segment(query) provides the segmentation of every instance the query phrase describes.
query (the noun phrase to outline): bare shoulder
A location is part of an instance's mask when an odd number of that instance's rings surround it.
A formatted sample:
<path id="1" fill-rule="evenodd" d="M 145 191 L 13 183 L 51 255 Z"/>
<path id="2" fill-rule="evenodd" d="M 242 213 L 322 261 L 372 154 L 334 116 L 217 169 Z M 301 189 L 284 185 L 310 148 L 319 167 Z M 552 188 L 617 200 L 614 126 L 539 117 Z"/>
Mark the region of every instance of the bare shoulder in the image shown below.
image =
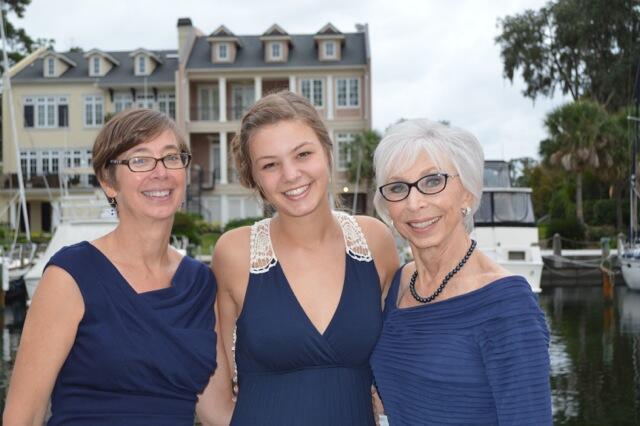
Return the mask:
<path id="1" fill-rule="evenodd" d="M 45 270 L 33 298 L 30 308 L 30 312 L 47 312 L 53 317 L 64 317 L 79 322 L 84 314 L 84 301 L 80 290 L 73 277 L 64 269 L 54 265 L 50 265 Z"/>
<path id="2" fill-rule="evenodd" d="M 355 217 L 359 225 L 363 232 L 369 246 L 374 253 L 379 250 L 386 250 L 392 247 L 395 251 L 395 241 L 391 232 L 388 226 L 378 219 L 368 216 L 359 215 Z"/>
<path id="3" fill-rule="evenodd" d="M 235 280 L 220 280 L 219 276 L 230 276 L 234 277 L 245 274 L 248 276 L 250 259 L 250 240 L 251 226 L 246 226 L 233 229 L 224 233 L 218 240 L 214 248 L 211 265 L 220 284 L 224 285 L 225 282 L 233 281 Z"/>

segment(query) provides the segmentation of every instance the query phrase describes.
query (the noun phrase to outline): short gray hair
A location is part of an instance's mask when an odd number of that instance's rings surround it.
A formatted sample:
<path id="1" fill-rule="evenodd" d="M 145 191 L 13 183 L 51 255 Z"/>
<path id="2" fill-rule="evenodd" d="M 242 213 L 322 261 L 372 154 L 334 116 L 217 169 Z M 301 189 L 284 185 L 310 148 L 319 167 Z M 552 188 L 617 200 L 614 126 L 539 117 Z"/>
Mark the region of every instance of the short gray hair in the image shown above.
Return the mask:
<path id="1" fill-rule="evenodd" d="M 405 170 L 413 165 L 416 159 L 421 153 L 425 153 L 440 167 L 449 162 L 453 165 L 462 185 L 472 196 L 474 201 L 471 206 L 472 212 L 464 218 L 465 228 L 469 234 L 473 229 L 473 215 L 477 210 L 480 204 L 483 186 L 484 156 L 482 148 L 475 136 L 465 130 L 426 119 L 412 119 L 395 124 L 389 128 L 377 147 L 374 154 L 374 163 L 377 188 L 387 183 L 389 176 Z M 386 203 L 377 189 L 374 198 L 374 204 L 379 215 L 387 224 L 391 224 Z"/>

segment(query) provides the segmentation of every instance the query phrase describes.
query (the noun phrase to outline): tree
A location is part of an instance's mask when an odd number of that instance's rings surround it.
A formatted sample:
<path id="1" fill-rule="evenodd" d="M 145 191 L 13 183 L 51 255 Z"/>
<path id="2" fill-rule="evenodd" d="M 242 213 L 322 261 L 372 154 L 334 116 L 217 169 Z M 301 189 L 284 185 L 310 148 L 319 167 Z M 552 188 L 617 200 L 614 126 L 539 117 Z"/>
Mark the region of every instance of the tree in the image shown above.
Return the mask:
<path id="1" fill-rule="evenodd" d="M 347 148 L 351 150 L 351 160 L 348 167 L 348 176 L 350 181 L 357 182 L 358 185 L 366 185 L 367 190 L 366 209 L 366 215 L 374 216 L 373 199 L 376 189 L 374 175 L 373 155 L 376 148 L 381 139 L 381 134 L 374 130 L 368 130 L 356 135 L 352 144 Z"/>
<path id="2" fill-rule="evenodd" d="M 538 96 L 552 96 L 557 89 L 575 101 L 587 96 L 601 103 L 610 112 L 627 105 L 632 96 L 635 66 L 640 56 L 640 3 L 636 0 L 553 0 L 539 10 L 527 10 L 523 13 L 499 19 L 500 34 L 495 39 L 501 50 L 504 76 L 512 81 L 519 71 L 525 83 L 524 95 L 534 100 Z"/>
<path id="3" fill-rule="evenodd" d="M 48 39 L 40 38 L 34 39 L 28 35 L 24 29 L 16 27 L 9 19 L 7 13 L 13 12 L 17 18 L 23 18 L 26 8 L 31 2 L 31 0 L 4 0 L 5 10 L 4 19 L 6 40 L 8 49 L 7 54 L 10 64 L 13 65 L 38 48 L 42 46 L 52 46 L 54 42 L 52 39 Z M 4 73 L 4 65 L 0 60 L 0 70 Z M 0 44 L 0 54 L 2 47 Z"/>
<path id="4" fill-rule="evenodd" d="M 584 100 L 566 104 L 557 108 L 548 114 L 544 123 L 549 134 L 549 139 L 541 142 L 540 153 L 544 160 L 553 165 L 561 166 L 567 171 L 575 173 L 576 181 L 576 217 L 581 225 L 585 225 L 583 206 L 583 176 L 586 171 L 597 171 L 601 167 L 613 167 L 613 158 L 607 150 L 607 136 L 605 131 L 609 118 L 603 107 L 592 101 Z"/>

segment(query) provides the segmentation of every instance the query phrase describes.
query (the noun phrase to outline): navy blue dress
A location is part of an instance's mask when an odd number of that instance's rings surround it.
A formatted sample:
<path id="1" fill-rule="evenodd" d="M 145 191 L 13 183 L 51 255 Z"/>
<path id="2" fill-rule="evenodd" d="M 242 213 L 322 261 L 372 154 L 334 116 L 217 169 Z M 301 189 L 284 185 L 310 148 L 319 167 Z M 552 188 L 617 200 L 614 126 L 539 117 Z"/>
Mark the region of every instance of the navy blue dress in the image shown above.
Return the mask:
<path id="1" fill-rule="evenodd" d="M 215 298 L 216 284 L 209 267 L 191 258 L 184 256 L 172 280 L 170 287 L 138 294 L 104 255 L 91 244 L 85 241 L 62 249 L 52 257 L 48 264 L 57 266 L 68 272 L 78 285 L 84 301 L 85 313 L 79 325 L 75 341 L 56 381 L 52 394 L 52 416 L 47 425 L 120 425 L 135 426 L 150 425 L 193 426 L 196 397 L 205 387 L 216 366 L 216 336 L 214 330 L 213 302 Z"/>
<path id="2" fill-rule="evenodd" d="M 377 387 L 390 425 L 441 425 L 445 424 L 468 425 L 552 425 L 548 351 L 549 335 L 544 316 L 526 280 L 518 276 L 505 277 L 469 293 L 438 302 L 407 308 L 396 307 L 401 268 L 395 276 L 385 304 L 383 330 L 371 360 Z"/>
<path id="3" fill-rule="evenodd" d="M 372 375 L 368 360 L 382 328 L 381 311 L 381 293 L 378 275 L 359 227 L 352 217 L 336 213 L 341 223 L 346 242 L 347 252 L 345 256 L 346 268 L 342 294 L 336 311 L 327 329 L 321 334 L 310 321 L 296 298 L 272 249 L 269 234 L 269 218 L 252 226 L 252 269 L 242 311 L 237 322 L 236 360 L 239 390 L 232 426 L 276 425 L 281 426 L 374 425 L 371 397 Z"/>

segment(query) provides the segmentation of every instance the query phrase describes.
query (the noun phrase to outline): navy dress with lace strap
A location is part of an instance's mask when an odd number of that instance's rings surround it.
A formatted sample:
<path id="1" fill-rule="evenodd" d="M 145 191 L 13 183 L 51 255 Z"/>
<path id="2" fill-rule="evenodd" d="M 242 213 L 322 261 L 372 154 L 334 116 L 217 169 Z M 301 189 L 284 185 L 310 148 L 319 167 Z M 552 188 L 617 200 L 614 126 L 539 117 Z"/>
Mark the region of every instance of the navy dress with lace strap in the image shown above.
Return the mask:
<path id="1" fill-rule="evenodd" d="M 48 425 L 128 425 L 193 426 L 196 397 L 205 387 L 216 366 L 216 336 L 214 330 L 213 306 L 216 288 L 214 277 L 207 266 L 189 257 L 184 257 L 167 288 L 141 293 L 135 291 L 107 258 L 91 244 L 85 241 L 62 249 L 52 257 L 47 266 L 54 265 L 66 270 L 74 279 L 83 297 L 85 311 L 77 330 L 76 338 L 56 381 L 52 396 L 52 415 Z"/>
<path id="2" fill-rule="evenodd" d="M 371 397 L 372 374 L 369 364 L 369 358 L 381 330 L 381 293 L 378 275 L 362 232 L 355 219 L 343 213 L 335 213 L 345 237 L 346 259 L 345 277 L 341 297 L 334 315 L 325 332 L 321 334 L 309 319 L 296 298 L 274 253 L 269 233 L 270 218 L 253 225 L 251 231 L 251 272 L 242 311 L 237 322 L 236 362 L 239 385 L 239 393 L 231 425 L 253 426 L 258 425 L 324 425 L 374 425 Z"/>

